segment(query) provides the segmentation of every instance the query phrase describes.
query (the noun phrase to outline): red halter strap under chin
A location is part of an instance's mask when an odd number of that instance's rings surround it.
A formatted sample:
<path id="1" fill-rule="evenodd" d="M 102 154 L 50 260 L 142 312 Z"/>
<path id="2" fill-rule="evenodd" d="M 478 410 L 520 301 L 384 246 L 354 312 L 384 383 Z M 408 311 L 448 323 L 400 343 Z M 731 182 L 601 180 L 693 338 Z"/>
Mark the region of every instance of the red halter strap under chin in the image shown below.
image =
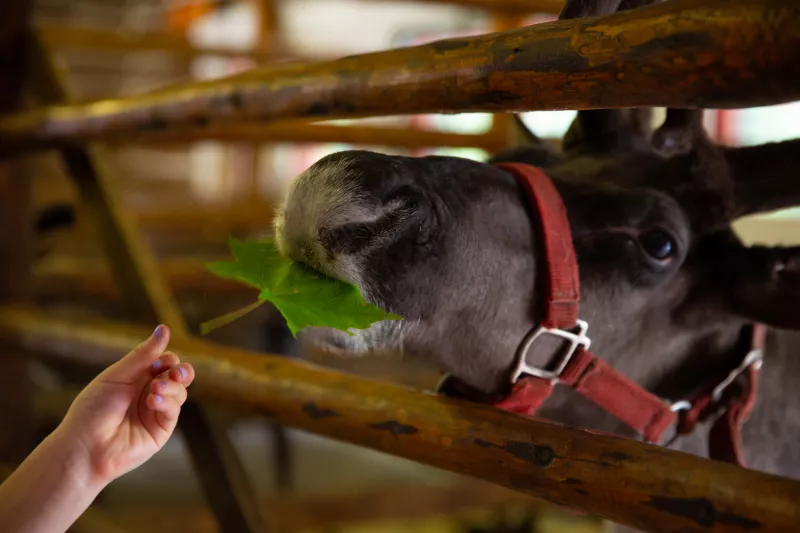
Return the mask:
<path id="1" fill-rule="evenodd" d="M 546 283 L 541 284 L 544 297 L 543 316 L 540 326 L 531 331 L 521 344 L 512 378 L 512 390 L 508 396 L 494 405 L 498 408 L 532 417 L 558 384 L 566 384 L 607 411 L 651 442 L 659 442 L 666 428 L 677 424 L 677 435 L 691 432 L 697 423 L 717 413 L 724 404 L 727 408 L 710 430 L 710 456 L 714 458 L 744 465 L 739 447 L 739 430 L 753 408 L 766 328 L 760 325 L 754 326 L 753 345 L 743 363 L 724 380 L 702 393 L 691 402 L 669 403 L 644 389 L 621 374 L 589 351 L 590 341 L 585 334 L 589 325 L 579 320 L 579 272 L 566 209 L 555 186 L 545 173 L 536 167 L 517 163 L 501 163 L 496 166 L 513 174 L 526 191 L 538 229 L 543 268 L 539 275 L 546 274 Z M 529 366 L 525 358 L 538 337 L 545 334 L 557 335 L 570 343 L 550 371 Z M 731 384 L 743 376 L 747 379 L 739 396 L 724 398 Z"/>

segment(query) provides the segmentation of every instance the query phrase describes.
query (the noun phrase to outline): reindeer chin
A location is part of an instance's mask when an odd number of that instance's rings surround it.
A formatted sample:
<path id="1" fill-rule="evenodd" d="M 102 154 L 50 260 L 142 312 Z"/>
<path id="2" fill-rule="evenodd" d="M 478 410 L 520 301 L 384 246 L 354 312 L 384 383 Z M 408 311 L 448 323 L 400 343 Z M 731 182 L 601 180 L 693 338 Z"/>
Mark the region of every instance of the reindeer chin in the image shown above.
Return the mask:
<path id="1" fill-rule="evenodd" d="M 341 358 L 354 358 L 370 356 L 402 355 L 403 349 L 403 328 L 402 321 L 383 321 L 375 323 L 369 328 L 362 330 L 353 330 L 351 335 L 337 329 L 321 327 L 307 329 L 299 334 L 300 342 Z"/>

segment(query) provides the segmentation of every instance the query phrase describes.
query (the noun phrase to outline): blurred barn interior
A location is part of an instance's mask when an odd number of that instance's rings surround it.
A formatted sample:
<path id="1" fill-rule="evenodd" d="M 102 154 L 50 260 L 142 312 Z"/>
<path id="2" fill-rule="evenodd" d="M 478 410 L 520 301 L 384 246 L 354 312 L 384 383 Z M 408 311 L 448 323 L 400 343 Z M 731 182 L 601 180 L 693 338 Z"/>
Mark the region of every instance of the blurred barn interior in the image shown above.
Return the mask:
<path id="1" fill-rule="evenodd" d="M 178 82 L 214 78 L 244 71 L 257 64 L 328 58 L 410 45 L 441 38 L 478 34 L 555 19 L 560 8 L 559 0 L 531 0 L 530 12 L 502 11 L 503 0 L 493 10 L 480 7 L 492 2 L 340 0 L 38 0 L 33 18 L 53 51 L 76 101 L 135 94 Z M 227 236 L 245 238 L 269 234 L 273 209 L 292 177 L 327 153 L 355 147 L 408 155 L 449 154 L 478 159 L 519 139 L 508 115 L 462 114 L 375 118 L 322 124 L 296 123 L 241 132 L 227 138 L 152 143 L 134 142 L 108 147 L 108 160 L 122 203 L 151 245 L 191 327 L 253 301 L 254 292 L 210 277 L 202 266 L 209 260 L 227 257 Z M 490 485 L 355 446 L 275 426 L 263 417 L 223 413 L 272 531 L 283 532 L 575 532 L 600 531 L 597 520 L 563 512 L 528 498 Z M 118 290 L 76 192 L 56 154 L 43 151 L 26 157 L 37 213 L 50 209 L 51 218 L 36 239 L 35 284 L 37 302 L 73 314 L 123 319 Z M 200 533 L 220 531 L 204 499 L 182 435 L 177 433 L 168 446 L 150 462 L 111 485 L 101 496 L 100 507 L 126 532 L 190 531 Z M 339 360 L 296 343 L 275 311 L 267 304 L 246 317 L 209 335 L 212 341 L 300 358 L 379 379 L 430 389 L 438 380 L 436 373 L 417 362 L 390 357 Z M 743 145 L 800 137 L 800 103 L 748 110 L 707 112 L 707 131 L 721 143 Z M 750 242 L 800 243 L 800 210 L 792 210 L 740 222 L 739 231 Z M 44 423 L 56 424 L 78 390 L 59 373 L 37 366 L 37 414 Z M 537 135 L 557 141 L 567 129 L 574 111 L 526 113 L 523 120 Z M 57 223 L 70 217 L 57 206 L 74 206 L 76 222 L 64 228 Z"/>

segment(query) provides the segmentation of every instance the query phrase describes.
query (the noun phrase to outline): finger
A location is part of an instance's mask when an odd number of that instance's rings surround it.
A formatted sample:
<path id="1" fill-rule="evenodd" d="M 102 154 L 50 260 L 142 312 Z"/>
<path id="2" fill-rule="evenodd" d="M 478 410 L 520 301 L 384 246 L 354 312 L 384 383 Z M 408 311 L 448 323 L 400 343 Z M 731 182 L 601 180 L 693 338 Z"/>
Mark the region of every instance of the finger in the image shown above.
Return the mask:
<path id="1" fill-rule="evenodd" d="M 155 360 L 150 367 L 151 376 L 155 377 L 168 371 L 172 367 L 177 366 L 180 362 L 179 357 L 174 352 L 168 351 Z"/>
<path id="2" fill-rule="evenodd" d="M 170 379 L 155 379 L 150 384 L 149 390 L 151 394 L 157 395 L 163 397 L 171 397 L 176 399 L 181 406 L 185 401 L 187 397 L 186 387 Z"/>
<path id="3" fill-rule="evenodd" d="M 175 382 L 179 383 L 185 387 L 188 387 L 193 381 L 195 377 L 195 371 L 191 364 L 187 363 L 182 363 L 177 365 L 169 370 L 169 378 Z"/>
<path id="4" fill-rule="evenodd" d="M 153 411 L 155 421 L 162 432 L 166 433 L 164 441 L 171 435 L 176 426 L 182 405 L 174 397 L 149 394 L 146 401 L 147 407 Z"/>
<path id="5" fill-rule="evenodd" d="M 113 376 L 114 379 L 125 381 L 134 379 L 139 376 L 163 354 L 170 340 L 170 330 L 167 326 L 162 324 L 157 327 L 151 336 L 137 346 L 122 358 L 108 368 L 105 372 L 108 377 Z"/>

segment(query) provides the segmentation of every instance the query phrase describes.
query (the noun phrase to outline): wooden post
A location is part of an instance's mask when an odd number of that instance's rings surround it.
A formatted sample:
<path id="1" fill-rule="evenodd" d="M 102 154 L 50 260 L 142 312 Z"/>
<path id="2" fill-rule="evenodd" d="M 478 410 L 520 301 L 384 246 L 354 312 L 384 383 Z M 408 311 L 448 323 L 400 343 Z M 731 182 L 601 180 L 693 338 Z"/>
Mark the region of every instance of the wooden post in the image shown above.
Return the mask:
<path id="1" fill-rule="evenodd" d="M 293 484 L 293 456 L 291 444 L 286 430 L 282 425 L 274 423 L 268 423 L 267 427 L 273 441 L 271 461 L 275 476 L 275 487 L 278 493 L 284 493 L 289 491 Z M 285 49 L 282 37 L 279 16 L 279 10 L 276 0 L 256 0 L 259 14 L 258 19 L 258 40 L 257 49 L 263 53 L 270 53 L 274 57 L 282 53 Z M 260 157 L 264 143 L 260 142 L 254 142 L 247 145 L 250 165 L 250 178 L 248 184 L 248 205 L 255 210 L 268 208 L 260 189 L 260 176 L 259 167 Z"/>
<path id="2" fill-rule="evenodd" d="M 196 402 L 186 402 L 181 413 L 181 429 L 199 480 L 222 531 L 240 532 L 245 533 L 266 532 L 266 524 L 255 496 L 253 488 L 228 434 L 228 425 L 215 409 L 204 406 Z"/>
<path id="3" fill-rule="evenodd" d="M 504 148 L 518 145 L 520 140 L 512 115 L 505 113 L 495 113 L 492 118 L 492 126 L 488 134 L 497 140 L 498 143 L 502 142 Z M 493 31 L 500 32 L 512 30 L 521 26 L 520 22 L 521 16 L 519 13 L 512 13 L 501 11 L 492 12 Z"/>
<path id="4" fill-rule="evenodd" d="M 179 309 L 161 275 L 154 258 L 143 241 L 131 217 L 122 206 L 105 151 L 96 146 L 64 148 L 60 153 L 69 174 L 76 183 L 87 214 L 104 250 L 121 290 L 129 317 L 151 323 L 153 327 L 161 322 L 168 323 L 176 335 L 186 334 L 185 325 Z M 72 99 L 65 80 L 52 58 L 46 45 L 38 33 L 32 31 L 29 46 L 30 72 L 28 78 L 28 90 L 36 101 L 41 104 L 68 103 Z"/>
<path id="5" fill-rule="evenodd" d="M 98 147 L 69 147 L 60 151 L 70 174 L 76 181 L 86 207 L 125 299 L 132 318 L 169 325 L 175 339 L 189 337 L 189 331 L 170 290 L 157 266 L 155 258 L 144 242 L 133 221 L 125 211 L 118 196 L 106 158 Z M 213 475 L 200 474 L 201 485 L 212 508 L 216 511 L 220 527 L 225 531 L 241 531 L 245 533 L 266 533 L 267 529 L 259 510 L 253 489 L 234 453 L 230 442 L 224 450 L 219 443 L 227 441 L 228 436 L 205 417 L 203 406 L 194 404 L 194 399 L 187 401 L 178 426 L 190 441 L 189 449 L 198 468 L 207 468 Z M 68 103 L 71 98 L 65 82 L 61 77 L 49 51 L 39 35 L 32 31 L 30 47 L 30 64 L 32 73 L 29 89 L 40 103 L 51 104 Z M 210 434 L 217 436 L 212 443 L 199 442 Z"/>
<path id="6" fill-rule="evenodd" d="M 30 296 L 30 265 L 33 247 L 33 218 L 31 214 L 31 188 L 29 179 L 25 175 L 23 162 L 15 159 L 0 159 L 0 303 L 26 301 Z M 18 354 L 3 350 L 0 354 L 0 388 L 5 404 L 0 413 L 0 460 L 14 465 L 23 458 L 34 434 L 34 429 L 30 423 L 32 411 L 32 389 L 28 376 L 29 364 Z M 30 0 L 16 0 L 9 2 L 0 2 L 0 90 L 0 113 L 7 113 L 19 110 L 21 106 L 22 82 L 25 72 L 24 52 L 31 8 Z"/>

